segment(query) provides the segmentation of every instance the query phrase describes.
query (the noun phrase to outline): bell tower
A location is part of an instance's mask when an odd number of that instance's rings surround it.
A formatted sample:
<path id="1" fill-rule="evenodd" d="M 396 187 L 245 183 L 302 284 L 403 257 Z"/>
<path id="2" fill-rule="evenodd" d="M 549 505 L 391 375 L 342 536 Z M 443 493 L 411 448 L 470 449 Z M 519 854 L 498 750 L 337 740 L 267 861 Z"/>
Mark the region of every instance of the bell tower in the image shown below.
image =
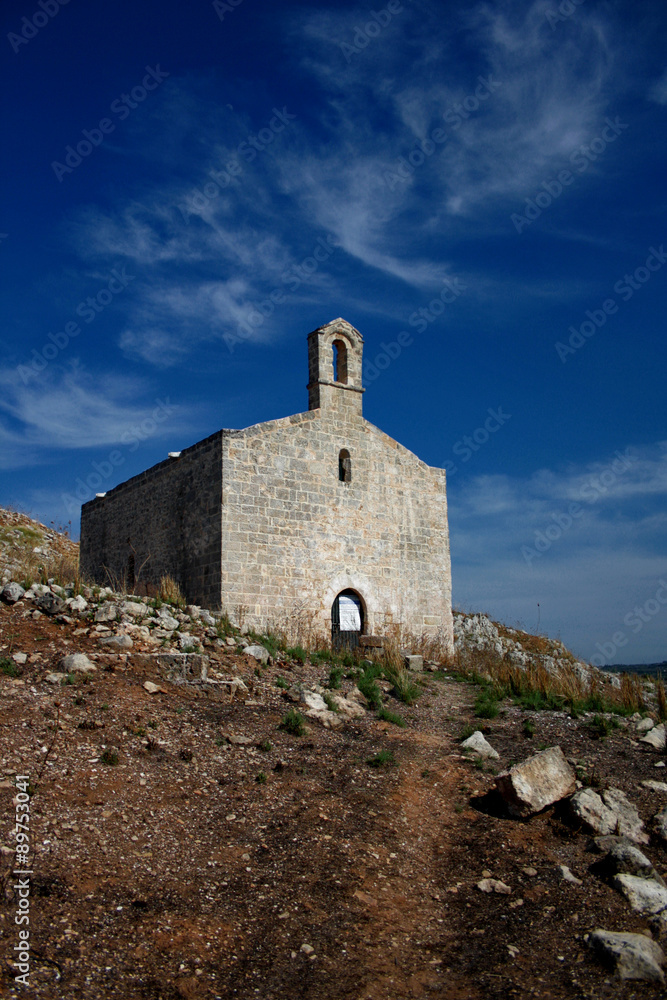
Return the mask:
<path id="1" fill-rule="evenodd" d="M 338 318 L 308 334 L 309 387 L 309 410 L 318 409 L 337 411 L 340 415 L 362 415 L 362 367 L 363 337 L 354 327 L 342 318 Z"/>

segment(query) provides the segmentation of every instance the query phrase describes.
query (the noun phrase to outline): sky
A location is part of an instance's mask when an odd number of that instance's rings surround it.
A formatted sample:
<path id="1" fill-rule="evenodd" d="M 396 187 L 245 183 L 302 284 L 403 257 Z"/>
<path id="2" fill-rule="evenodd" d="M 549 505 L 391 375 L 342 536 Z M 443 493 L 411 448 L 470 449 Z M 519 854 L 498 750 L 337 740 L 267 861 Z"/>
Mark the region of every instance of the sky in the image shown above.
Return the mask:
<path id="1" fill-rule="evenodd" d="M 659 0 L 519 0 L 488 2 L 315 2 L 127 0 L 4 0 L 0 14 L 3 209 L 0 215 L 0 501 L 78 534 L 81 503 L 223 427 L 239 428 L 307 409 L 306 333 L 341 315 L 364 336 L 364 415 L 429 464 L 447 468 L 454 605 L 562 639 L 577 655 L 601 665 L 667 660 L 667 432 L 665 428 L 665 311 L 667 280 L 667 10 Z"/>

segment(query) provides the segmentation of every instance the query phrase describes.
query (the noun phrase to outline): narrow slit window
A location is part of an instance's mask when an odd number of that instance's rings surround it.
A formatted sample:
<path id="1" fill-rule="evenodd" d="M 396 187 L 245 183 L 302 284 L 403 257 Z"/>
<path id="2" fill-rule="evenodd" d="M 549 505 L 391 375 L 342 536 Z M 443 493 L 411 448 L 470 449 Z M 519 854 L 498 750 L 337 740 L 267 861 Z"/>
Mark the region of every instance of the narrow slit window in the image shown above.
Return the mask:
<path id="1" fill-rule="evenodd" d="M 350 483 L 351 481 L 351 460 L 349 452 L 346 449 L 342 449 L 339 454 L 339 482 Z"/>
<path id="2" fill-rule="evenodd" d="M 340 383 L 347 384 L 348 380 L 347 361 L 347 345 L 341 340 L 337 340 L 333 342 L 333 369 L 334 381 Z"/>

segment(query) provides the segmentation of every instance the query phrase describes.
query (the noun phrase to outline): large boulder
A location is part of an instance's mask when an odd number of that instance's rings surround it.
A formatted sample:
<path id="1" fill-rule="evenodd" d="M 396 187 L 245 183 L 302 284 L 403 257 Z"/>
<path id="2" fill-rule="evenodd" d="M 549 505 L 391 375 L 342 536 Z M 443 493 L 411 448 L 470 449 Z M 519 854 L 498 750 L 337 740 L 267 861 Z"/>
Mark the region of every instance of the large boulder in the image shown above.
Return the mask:
<path id="1" fill-rule="evenodd" d="M 624 836 L 608 835 L 595 838 L 595 847 L 606 855 L 596 866 L 601 873 L 609 877 L 619 874 L 630 874 L 649 879 L 653 879 L 662 885 L 666 885 L 662 878 L 656 871 L 651 861 L 637 846 L 633 844 Z"/>
<path id="2" fill-rule="evenodd" d="M 64 656 L 60 661 L 59 668 L 67 673 L 75 673 L 90 674 L 95 672 L 97 668 L 88 658 L 84 653 L 77 653 Z"/>
<path id="3" fill-rule="evenodd" d="M 121 634 L 105 637 L 103 637 L 98 640 L 100 644 L 119 650 L 128 650 L 133 648 L 133 642 L 130 636 L 125 634 Z"/>
<path id="4" fill-rule="evenodd" d="M 49 590 L 36 598 L 34 603 L 36 608 L 48 615 L 54 616 L 64 613 L 67 609 L 65 602 L 53 592 Z"/>
<path id="5" fill-rule="evenodd" d="M 527 817 L 572 794 L 576 787 L 576 776 L 559 746 L 555 746 L 532 756 L 496 778 L 497 788 L 504 800 L 511 815 L 518 817 Z"/>
<path id="6" fill-rule="evenodd" d="M 99 606 L 94 615 L 94 621 L 99 623 L 113 621 L 117 620 L 118 614 L 118 610 L 117 606 L 109 602 L 105 602 Z"/>
<path id="7" fill-rule="evenodd" d="M 263 664 L 268 663 L 270 656 L 269 651 L 264 647 L 258 644 L 255 644 L 244 647 L 243 653 L 252 657 L 259 662 Z"/>
<path id="8" fill-rule="evenodd" d="M 621 979 L 628 980 L 643 980 L 664 983 L 665 979 L 663 971 L 665 956 L 660 946 L 643 934 L 611 932 L 596 928 L 589 937 L 589 944 L 606 962 L 614 967 Z"/>
<path id="9" fill-rule="evenodd" d="M 0 593 L 0 597 L 6 604 L 13 604 L 20 600 L 25 595 L 25 589 L 15 582 L 11 581 L 4 585 Z"/>
<path id="10" fill-rule="evenodd" d="M 656 881 L 628 874 L 618 874 L 613 881 L 614 886 L 625 895 L 633 910 L 645 916 L 657 916 L 661 924 L 667 928 L 667 888 Z"/>
<path id="11" fill-rule="evenodd" d="M 644 844 L 648 843 L 649 837 L 643 830 L 643 825 L 635 806 L 630 802 L 622 791 L 614 788 L 603 791 L 600 795 L 591 788 L 586 788 L 578 791 L 571 799 L 570 808 L 573 817 L 594 832 L 602 835 L 611 834 L 624 835 L 634 842 Z"/>

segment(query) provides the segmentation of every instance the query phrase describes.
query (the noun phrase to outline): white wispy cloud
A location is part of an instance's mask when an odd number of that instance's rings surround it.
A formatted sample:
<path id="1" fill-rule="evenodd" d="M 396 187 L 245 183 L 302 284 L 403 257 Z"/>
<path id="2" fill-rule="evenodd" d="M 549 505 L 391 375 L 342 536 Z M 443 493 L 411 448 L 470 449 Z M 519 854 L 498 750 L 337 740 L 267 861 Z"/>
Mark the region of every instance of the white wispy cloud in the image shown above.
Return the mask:
<path id="1" fill-rule="evenodd" d="M 115 444 L 126 434 L 149 418 L 159 404 L 148 392 L 148 386 L 143 380 L 127 375 L 99 375 L 94 377 L 75 362 L 65 367 L 53 365 L 25 385 L 12 368 L 0 371 L 0 439 L 3 443 L 0 460 L 4 468 L 15 468 L 41 460 L 50 461 L 49 449 L 76 450 Z M 157 423 L 152 433 L 159 435 L 169 433 L 169 423 Z M 189 415 L 179 413 L 179 427 Z"/>

